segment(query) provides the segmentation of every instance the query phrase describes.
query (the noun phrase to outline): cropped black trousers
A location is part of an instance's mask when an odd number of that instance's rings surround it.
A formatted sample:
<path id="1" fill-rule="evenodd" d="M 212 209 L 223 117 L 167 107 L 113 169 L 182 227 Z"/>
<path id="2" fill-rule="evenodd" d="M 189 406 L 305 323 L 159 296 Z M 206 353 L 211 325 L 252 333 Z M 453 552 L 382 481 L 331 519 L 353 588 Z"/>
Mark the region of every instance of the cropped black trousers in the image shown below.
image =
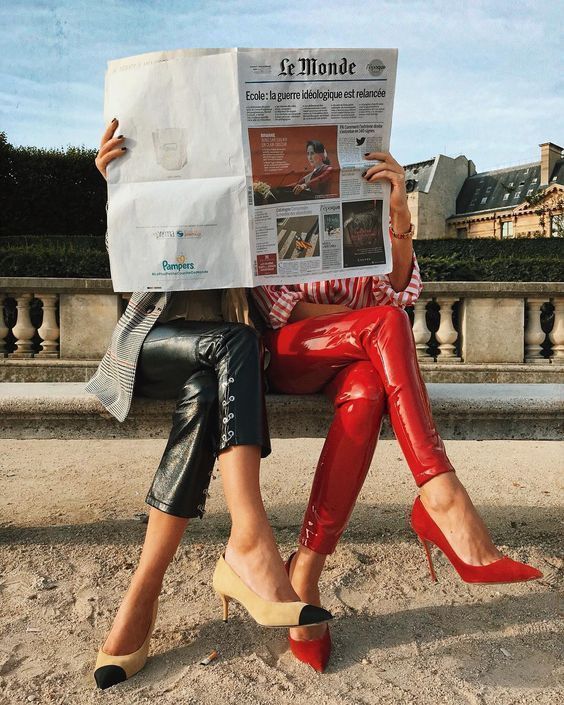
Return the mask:
<path id="1" fill-rule="evenodd" d="M 234 445 L 257 445 L 261 447 L 261 456 L 266 457 L 271 451 L 264 396 L 263 349 L 259 336 L 253 328 L 241 323 L 188 321 L 183 318 L 156 324 L 144 339 L 136 370 L 134 395 L 160 399 L 175 399 L 176 403 L 172 418 L 172 426 L 166 447 L 146 498 L 148 504 L 172 515 L 187 518 L 203 516 L 215 459 L 222 450 Z"/>

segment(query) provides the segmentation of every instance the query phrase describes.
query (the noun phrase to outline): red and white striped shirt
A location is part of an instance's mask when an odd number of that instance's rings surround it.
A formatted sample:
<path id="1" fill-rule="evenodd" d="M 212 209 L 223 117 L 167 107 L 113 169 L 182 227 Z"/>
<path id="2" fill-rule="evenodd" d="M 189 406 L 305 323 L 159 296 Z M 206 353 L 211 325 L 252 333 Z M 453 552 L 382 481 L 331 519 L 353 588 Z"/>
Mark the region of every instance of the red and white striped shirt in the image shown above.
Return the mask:
<path id="1" fill-rule="evenodd" d="M 356 309 L 380 305 L 392 305 L 400 307 L 410 306 L 418 299 L 422 289 L 422 282 L 418 263 L 414 252 L 411 279 L 403 291 L 395 292 L 387 275 L 328 280 L 304 284 L 277 286 L 260 286 L 252 289 L 254 298 L 263 317 L 269 327 L 276 329 L 286 325 L 293 309 L 299 301 L 323 304 L 340 304 Z"/>

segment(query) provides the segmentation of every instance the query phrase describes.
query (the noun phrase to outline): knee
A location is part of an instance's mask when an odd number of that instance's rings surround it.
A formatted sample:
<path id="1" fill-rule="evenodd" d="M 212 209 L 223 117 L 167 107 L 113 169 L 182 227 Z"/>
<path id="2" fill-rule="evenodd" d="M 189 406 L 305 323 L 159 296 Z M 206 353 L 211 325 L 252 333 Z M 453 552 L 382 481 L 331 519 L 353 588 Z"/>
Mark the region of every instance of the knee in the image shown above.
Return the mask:
<path id="1" fill-rule="evenodd" d="M 362 361 L 349 366 L 344 372 L 343 376 L 338 382 L 334 398 L 334 404 L 337 409 L 344 404 L 353 402 L 352 407 L 362 408 L 364 414 L 367 406 L 373 411 L 383 410 L 386 400 L 385 390 L 380 377 L 377 372 L 369 361 Z M 355 405 L 354 402 L 362 402 Z"/>
<path id="2" fill-rule="evenodd" d="M 380 307 L 382 316 L 387 325 L 398 326 L 405 326 L 406 324 L 410 326 L 410 321 L 409 316 L 403 308 L 391 305 L 385 305 Z"/>
<path id="3" fill-rule="evenodd" d="M 177 411 L 181 411 L 188 405 L 196 404 L 203 408 L 210 409 L 217 403 L 218 397 L 218 388 L 216 375 L 212 372 L 206 370 L 202 370 L 192 375 L 186 382 L 183 387 L 177 403 Z"/>

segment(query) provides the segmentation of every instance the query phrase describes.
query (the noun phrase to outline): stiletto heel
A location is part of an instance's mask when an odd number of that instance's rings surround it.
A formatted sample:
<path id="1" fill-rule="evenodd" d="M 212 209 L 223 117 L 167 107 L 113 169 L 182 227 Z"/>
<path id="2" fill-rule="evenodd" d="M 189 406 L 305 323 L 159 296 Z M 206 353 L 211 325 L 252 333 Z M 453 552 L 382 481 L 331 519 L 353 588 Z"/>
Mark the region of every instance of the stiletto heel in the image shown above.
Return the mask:
<path id="1" fill-rule="evenodd" d="M 223 609 L 223 620 L 226 624 L 228 620 L 229 604 L 229 598 L 225 595 L 218 593 L 220 598 L 221 598 Z"/>
<path id="2" fill-rule="evenodd" d="M 427 541 L 418 537 L 420 542 L 421 543 L 426 554 L 430 575 L 433 582 L 438 582 L 435 571 L 430 550 Z"/>
<path id="3" fill-rule="evenodd" d="M 265 600 L 248 587 L 227 563 L 223 554 L 217 562 L 213 578 L 213 586 L 215 590 L 222 598 L 224 619 L 226 622 L 228 611 L 228 601 L 233 599 L 240 603 L 257 623 L 266 627 L 287 627 L 308 626 L 323 623 L 332 619 L 331 613 L 322 608 L 299 601 L 285 602 L 278 602 Z"/>
<path id="4" fill-rule="evenodd" d="M 299 660 L 309 665 L 315 670 L 319 672 L 324 672 L 328 663 L 331 654 L 332 644 L 329 626 L 327 623 L 325 633 L 319 639 L 305 640 L 295 640 L 288 634 L 288 638 L 290 649 L 295 657 Z M 289 577 L 290 574 L 290 567 L 292 559 L 297 552 L 293 552 L 289 557 L 285 565 Z"/>
<path id="5" fill-rule="evenodd" d="M 98 653 L 94 673 L 94 678 L 99 689 L 105 689 L 124 681 L 130 678 L 142 669 L 146 662 L 149 649 L 149 644 L 156 620 L 158 605 L 158 599 L 154 602 L 151 622 L 143 644 L 133 653 L 122 655 L 115 655 L 107 654 L 101 647 Z"/>
<path id="6" fill-rule="evenodd" d="M 523 582 L 543 577 L 542 572 L 533 567 L 505 556 L 489 564 L 478 566 L 466 563 L 460 559 L 441 530 L 431 517 L 418 496 L 415 500 L 411 515 L 411 526 L 423 544 L 426 552 L 432 577 L 436 579 L 428 544 L 432 543 L 440 549 L 450 562 L 464 582 L 482 584 Z"/>

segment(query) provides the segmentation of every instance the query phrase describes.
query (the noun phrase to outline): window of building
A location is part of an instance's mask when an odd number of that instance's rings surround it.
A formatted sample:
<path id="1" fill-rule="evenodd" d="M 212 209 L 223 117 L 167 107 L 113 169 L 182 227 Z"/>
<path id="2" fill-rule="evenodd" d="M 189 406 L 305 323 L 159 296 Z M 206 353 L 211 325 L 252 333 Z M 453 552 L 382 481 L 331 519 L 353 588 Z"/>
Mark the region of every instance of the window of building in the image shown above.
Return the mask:
<path id="1" fill-rule="evenodd" d="M 531 183 L 537 183 L 538 180 L 536 176 L 535 178 L 533 178 Z"/>
<path id="2" fill-rule="evenodd" d="M 550 221 L 550 233 L 551 237 L 564 237 L 564 214 L 559 214 L 551 216 Z"/>
<path id="3" fill-rule="evenodd" d="M 514 195 L 514 198 L 518 198 L 520 196 L 521 192 L 521 190 L 517 191 Z"/>
<path id="4" fill-rule="evenodd" d="M 534 192 L 534 188 L 529 188 L 527 192 L 527 196 L 529 196 Z"/>
<path id="5" fill-rule="evenodd" d="M 481 202 L 481 205 L 485 204 L 487 201 L 487 197 L 483 197 L 485 198 L 482 198 L 480 204 Z"/>
<path id="6" fill-rule="evenodd" d="M 503 221 L 501 224 L 501 238 L 513 238 L 513 221 Z"/>
<path id="7" fill-rule="evenodd" d="M 505 193 L 503 197 L 503 200 L 507 200 L 508 199 L 510 194 L 509 193 Z"/>

